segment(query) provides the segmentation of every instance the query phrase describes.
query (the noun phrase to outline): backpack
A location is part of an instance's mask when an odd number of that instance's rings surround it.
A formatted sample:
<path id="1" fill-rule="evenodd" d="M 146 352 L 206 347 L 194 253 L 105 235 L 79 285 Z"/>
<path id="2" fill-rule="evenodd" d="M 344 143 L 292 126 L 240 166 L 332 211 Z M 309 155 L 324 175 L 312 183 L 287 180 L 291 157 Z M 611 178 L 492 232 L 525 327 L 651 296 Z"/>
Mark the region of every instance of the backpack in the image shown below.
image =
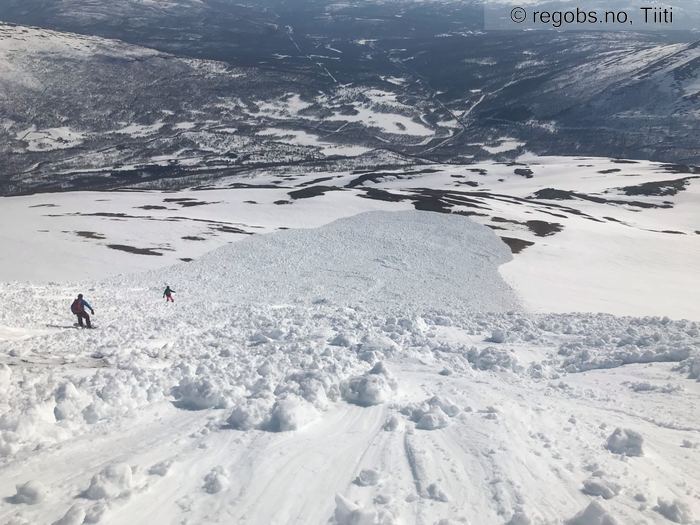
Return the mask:
<path id="1" fill-rule="evenodd" d="M 70 308 L 72 313 L 76 314 L 80 313 L 83 309 L 81 302 L 79 299 L 75 299 L 72 304 Z"/>

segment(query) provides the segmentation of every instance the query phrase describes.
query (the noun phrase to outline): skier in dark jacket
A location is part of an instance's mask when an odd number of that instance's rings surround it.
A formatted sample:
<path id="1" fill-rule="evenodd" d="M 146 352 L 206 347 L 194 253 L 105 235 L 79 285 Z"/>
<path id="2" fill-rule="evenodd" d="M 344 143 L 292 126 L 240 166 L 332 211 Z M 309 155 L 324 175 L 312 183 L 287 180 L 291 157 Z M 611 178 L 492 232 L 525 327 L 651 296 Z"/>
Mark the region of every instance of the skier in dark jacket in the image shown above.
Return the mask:
<path id="1" fill-rule="evenodd" d="M 164 292 L 163 297 L 166 298 L 166 302 L 173 302 L 174 304 L 174 299 L 171 294 L 176 292 L 175 291 L 171 289 L 167 284 Z"/>
<path id="2" fill-rule="evenodd" d="M 78 294 L 77 298 L 74 301 L 71 305 L 71 312 L 78 317 L 78 324 L 80 327 L 84 327 L 83 320 L 85 320 L 88 329 L 92 328 L 91 323 L 90 317 L 85 310 L 87 308 L 94 316 L 94 311 L 88 302 L 84 300 L 82 294 Z"/>

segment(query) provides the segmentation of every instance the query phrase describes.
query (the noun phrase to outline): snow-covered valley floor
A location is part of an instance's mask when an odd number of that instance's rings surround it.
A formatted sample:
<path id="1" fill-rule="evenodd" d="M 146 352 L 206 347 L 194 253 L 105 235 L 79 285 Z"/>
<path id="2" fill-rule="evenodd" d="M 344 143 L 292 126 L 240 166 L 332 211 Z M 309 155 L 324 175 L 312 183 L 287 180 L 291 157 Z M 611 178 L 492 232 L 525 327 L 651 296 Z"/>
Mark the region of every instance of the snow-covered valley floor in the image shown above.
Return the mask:
<path id="1" fill-rule="evenodd" d="M 516 293 L 501 279 L 497 268 L 512 256 L 493 231 L 462 216 L 411 211 L 363 214 L 321 228 L 256 236 L 221 248 L 192 263 L 73 285 L 7 283 L 0 286 L 0 522 L 16 524 L 151 523 L 322 524 L 556 524 L 583 525 L 695 523 L 700 515 L 700 324 L 658 317 L 618 317 L 607 314 L 532 314 L 524 310 Z M 78 290 L 95 306 L 97 331 L 73 329 L 67 305 Z M 167 282 L 177 291 L 174 305 L 161 301 L 162 287 Z"/>

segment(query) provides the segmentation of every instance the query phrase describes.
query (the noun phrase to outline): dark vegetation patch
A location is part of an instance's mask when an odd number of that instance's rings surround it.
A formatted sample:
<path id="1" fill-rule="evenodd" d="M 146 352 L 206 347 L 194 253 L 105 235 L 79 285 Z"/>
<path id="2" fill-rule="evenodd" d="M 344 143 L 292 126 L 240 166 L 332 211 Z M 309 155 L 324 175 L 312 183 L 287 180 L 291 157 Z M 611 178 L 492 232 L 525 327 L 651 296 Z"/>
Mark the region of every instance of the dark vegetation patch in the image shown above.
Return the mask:
<path id="1" fill-rule="evenodd" d="M 602 170 L 598 171 L 598 173 L 603 174 L 609 174 L 619 172 L 622 170 L 618 168 L 612 168 L 610 169 Z"/>
<path id="2" fill-rule="evenodd" d="M 78 213 L 68 214 L 66 215 L 89 216 L 97 217 L 120 218 L 148 218 L 141 216 L 135 216 L 120 212 L 121 213 L 101 212 L 95 212 L 93 213 Z M 54 217 L 61 216 L 63 215 L 48 215 Z"/>
<path id="3" fill-rule="evenodd" d="M 40 204 L 29 206 L 29 208 L 51 207 L 58 207 L 58 205 L 50 203 L 45 203 L 47 204 Z"/>
<path id="4" fill-rule="evenodd" d="M 138 248 L 126 245 L 116 244 L 108 244 L 107 247 L 114 250 L 122 251 L 138 255 L 162 256 L 163 254 L 153 249 L 147 248 Z"/>
<path id="5" fill-rule="evenodd" d="M 517 254 L 526 248 L 530 246 L 534 245 L 534 242 L 524 240 L 516 238 L 506 237 L 501 236 L 501 240 L 508 245 L 511 250 L 512 254 Z"/>
<path id="6" fill-rule="evenodd" d="M 694 166 L 679 164 L 665 164 L 661 167 L 668 172 L 674 173 L 693 174 L 700 174 L 700 166 Z"/>
<path id="7" fill-rule="evenodd" d="M 354 188 L 359 186 L 364 185 L 365 182 L 370 181 L 374 183 L 378 183 L 384 180 L 388 177 L 399 179 L 403 178 L 400 174 L 391 172 L 372 172 L 374 173 L 365 174 L 358 177 L 352 180 L 344 186 L 347 188 Z"/>
<path id="8" fill-rule="evenodd" d="M 516 175 L 523 176 L 529 179 L 533 177 L 533 172 L 531 169 L 527 168 L 517 168 L 513 171 Z"/>
<path id="9" fill-rule="evenodd" d="M 253 235 L 253 233 L 244 230 L 236 227 L 225 225 L 219 225 L 212 228 L 213 230 L 225 233 L 242 234 L 249 235 Z"/>
<path id="10" fill-rule="evenodd" d="M 185 262 L 189 262 L 193 261 L 193 258 L 185 257 L 186 258 L 181 258 L 178 260 Z"/>
<path id="11" fill-rule="evenodd" d="M 217 202 L 211 202 L 201 201 L 197 199 L 193 198 L 167 198 L 162 201 L 166 202 L 178 204 L 183 207 L 189 207 L 200 206 L 219 203 Z"/>
<path id="12" fill-rule="evenodd" d="M 137 209 L 150 210 L 165 210 L 169 209 L 165 206 L 155 205 L 146 205 L 142 206 L 136 207 Z"/>
<path id="13" fill-rule="evenodd" d="M 275 184 L 261 184 L 261 185 L 242 183 L 232 183 L 226 187 L 233 189 L 275 189 L 280 187 Z"/>
<path id="14" fill-rule="evenodd" d="M 311 180 L 303 183 L 298 186 L 303 187 L 304 187 L 313 185 L 330 180 L 331 180 L 335 177 L 332 176 L 327 176 L 329 177 L 323 177 Z"/>
<path id="15" fill-rule="evenodd" d="M 536 236 L 543 237 L 549 236 L 559 232 L 563 230 L 563 225 L 540 220 L 528 220 L 525 224 Z"/>
<path id="16" fill-rule="evenodd" d="M 185 207 L 203 206 L 206 205 L 217 204 L 221 202 L 221 201 L 214 202 L 198 201 L 188 201 L 186 202 L 179 202 L 180 206 Z"/>
<path id="17" fill-rule="evenodd" d="M 508 219 L 501 217 L 497 216 L 495 216 L 490 219 L 494 222 L 503 223 L 509 223 L 522 225 L 523 223 L 519 221 Z"/>
<path id="18" fill-rule="evenodd" d="M 402 179 L 415 175 L 442 172 L 440 169 L 428 168 L 419 170 L 407 171 L 402 173 L 381 171 L 374 171 L 366 173 L 350 181 L 345 187 L 348 188 L 354 188 L 362 185 L 366 182 L 369 181 L 377 183 L 386 179 L 387 178 Z"/>
<path id="19" fill-rule="evenodd" d="M 379 200 L 387 202 L 400 202 L 406 199 L 406 196 L 388 192 L 389 191 L 373 188 L 365 189 L 365 194 L 359 196 L 361 197 L 375 200 Z"/>
<path id="20" fill-rule="evenodd" d="M 487 224 L 485 225 L 493 230 L 505 230 L 508 229 L 501 226 L 489 224 Z"/>
<path id="21" fill-rule="evenodd" d="M 492 222 L 514 224 L 526 227 L 537 236 L 543 237 L 555 234 L 563 230 L 563 225 L 540 220 L 530 220 L 523 222 L 504 218 L 496 216 L 492 218 Z"/>
<path id="22" fill-rule="evenodd" d="M 539 212 L 545 214 L 559 218 L 567 219 L 568 217 L 565 215 L 549 211 L 545 210 L 538 209 Z"/>
<path id="23" fill-rule="evenodd" d="M 90 231 L 75 231 L 74 233 L 79 236 L 85 238 L 99 240 L 107 238 L 102 234 Z"/>
<path id="24" fill-rule="evenodd" d="M 291 201 L 285 200 L 278 200 L 273 202 L 275 203 L 273 204 L 280 205 L 287 205 L 292 203 Z"/>
<path id="25" fill-rule="evenodd" d="M 662 208 L 666 209 L 674 207 L 672 204 L 660 204 L 638 201 L 630 201 L 615 199 L 607 199 L 602 197 L 576 192 L 569 190 L 560 190 L 552 188 L 545 188 L 534 192 L 534 197 L 538 199 L 551 200 L 583 200 L 603 204 L 611 204 L 629 206 L 641 208 Z"/>
<path id="26" fill-rule="evenodd" d="M 324 186 L 320 185 L 318 186 L 311 186 L 301 189 L 292 191 L 288 193 L 291 198 L 295 200 L 315 197 L 325 195 L 325 193 L 332 191 L 343 191 L 342 189 L 336 186 Z"/>
<path id="27" fill-rule="evenodd" d="M 540 199 L 549 200 L 572 200 L 575 198 L 575 194 L 573 191 L 565 190 L 561 190 L 553 188 L 543 188 L 545 189 L 538 190 L 533 194 L 536 198 Z"/>
<path id="28" fill-rule="evenodd" d="M 627 196 L 635 196 L 639 195 L 648 196 L 674 196 L 679 192 L 685 190 L 689 184 L 690 180 L 700 177 L 693 176 L 673 180 L 648 182 L 636 185 L 628 186 L 620 188 Z"/>
<path id="29" fill-rule="evenodd" d="M 198 241 L 202 241 L 206 240 L 205 238 L 197 236 L 185 236 L 181 237 L 183 240 Z"/>
<path id="30" fill-rule="evenodd" d="M 488 173 L 487 169 L 481 168 L 470 168 L 469 171 L 472 172 L 477 173 L 481 175 L 487 175 Z"/>
<path id="31" fill-rule="evenodd" d="M 242 202 L 245 202 L 243 203 L 252 204 L 258 204 L 258 202 L 251 200 L 247 200 Z"/>
<path id="32" fill-rule="evenodd" d="M 618 164 L 636 164 L 639 162 L 630 160 L 622 159 L 613 159 L 611 162 Z"/>
<path id="33" fill-rule="evenodd" d="M 472 211 L 466 211 L 459 210 L 451 212 L 454 214 L 470 217 L 471 216 L 488 217 L 488 215 L 489 214 Z"/>

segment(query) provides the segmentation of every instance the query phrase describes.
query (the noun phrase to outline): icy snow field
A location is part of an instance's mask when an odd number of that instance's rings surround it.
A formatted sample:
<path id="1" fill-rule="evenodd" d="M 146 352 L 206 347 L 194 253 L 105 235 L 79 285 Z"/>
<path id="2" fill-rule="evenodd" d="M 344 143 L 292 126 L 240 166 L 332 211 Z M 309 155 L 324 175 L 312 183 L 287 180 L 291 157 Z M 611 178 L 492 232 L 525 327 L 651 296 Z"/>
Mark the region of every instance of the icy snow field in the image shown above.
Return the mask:
<path id="1" fill-rule="evenodd" d="M 313 230 L 281 232 L 233 243 L 188 264 L 80 284 L 0 284 L 0 520 L 3 524 L 159 523 L 292 524 L 554 524 L 581 525 L 696 523 L 700 516 L 700 323 L 656 317 L 617 317 L 606 314 L 532 314 L 524 311 L 516 294 L 499 276 L 498 267 L 513 256 L 492 231 L 460 215 L 408 211 L 363 214 Z M 81 331 L 70 328 L 69 299 L 81 289 L 96 310 L 97 331 Z M 165 281 L 176 290 L 176 304 L 166 304 L 160 298 Z"/>

